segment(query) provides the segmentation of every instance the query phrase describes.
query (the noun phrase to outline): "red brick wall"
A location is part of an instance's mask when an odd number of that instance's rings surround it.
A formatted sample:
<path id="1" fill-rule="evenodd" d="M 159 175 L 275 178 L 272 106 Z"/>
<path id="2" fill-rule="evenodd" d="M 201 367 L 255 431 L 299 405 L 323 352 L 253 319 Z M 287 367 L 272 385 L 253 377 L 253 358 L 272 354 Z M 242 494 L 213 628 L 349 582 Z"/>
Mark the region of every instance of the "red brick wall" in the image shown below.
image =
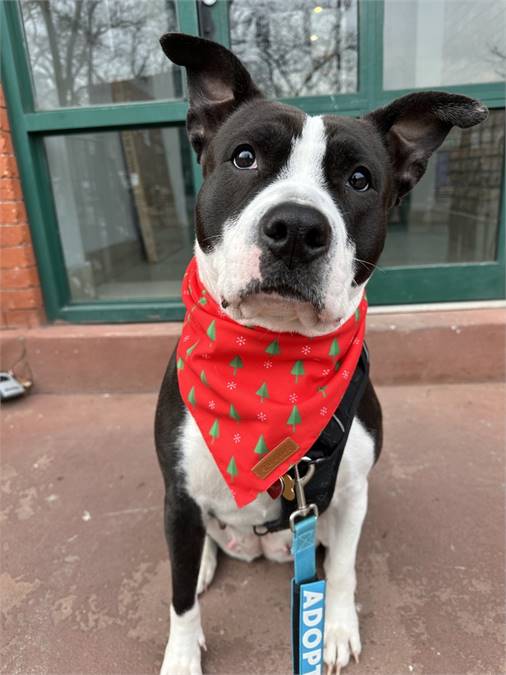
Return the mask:
<path id="1" fill-rule="evenodd" d="M 12 145 L 8 118 L 2 89 L 0 84 L 0 311 L 0 328 L 24 328 L 38 325 L 45 320 L 39 280 L 23 198 L 17 164 Z"/>

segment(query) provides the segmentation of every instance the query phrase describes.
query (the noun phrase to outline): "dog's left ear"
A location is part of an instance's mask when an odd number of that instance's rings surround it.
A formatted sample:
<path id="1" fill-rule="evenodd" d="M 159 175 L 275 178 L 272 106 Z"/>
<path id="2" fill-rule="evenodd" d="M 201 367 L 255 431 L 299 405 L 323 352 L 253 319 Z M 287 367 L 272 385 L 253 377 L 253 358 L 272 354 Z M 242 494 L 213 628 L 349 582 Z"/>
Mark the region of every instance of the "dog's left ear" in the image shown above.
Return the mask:
<path id="1" fill-rule="evenodd" d="M 468 128 L 481 122 L 488 117 L 488 109 L 480 102 L 464 96 L 442 92 L 430 91 L 410 94 L 394 101 L 386 107 L 378 109 L 367 115 L 365 119 L 370 121 L 382 135 L 390 156 L 394 170 L 396 185 L 396 204 L 420 179 L 424 173 L 430 156 L 441 144 L 452 127 Z"/>
<path id="2" fill-rule="evenodd" d="M 199 162 L 203 162 L 208 145 L 212 137 L 223 122 L 237 107 L 249 100 L 262 96 L 248 72 L 238 58 L 220 44 L 204 39 L 180 33 L 169 33 L 162 36 L 160 42 L 163 50 L 167 57 L 176 64 L 186 68 L 190 109 L 187 116 L 187 128 L 190 141 L 197 155 Z"/>

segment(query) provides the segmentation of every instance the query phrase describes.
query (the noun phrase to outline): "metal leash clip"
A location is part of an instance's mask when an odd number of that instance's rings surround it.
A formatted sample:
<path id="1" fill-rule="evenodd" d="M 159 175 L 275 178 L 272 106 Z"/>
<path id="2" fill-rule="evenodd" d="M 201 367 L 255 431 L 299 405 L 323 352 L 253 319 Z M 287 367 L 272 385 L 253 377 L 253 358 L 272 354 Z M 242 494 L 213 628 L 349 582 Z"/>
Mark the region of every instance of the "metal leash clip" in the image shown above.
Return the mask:
<path id="1" fill-rule="evenodd" d="M 318 509 L 315 503 L 307 504 L 304 491 L 305 485 L 310 481 L 314 474 L 316 467 L 309 457 L 303 457 L 300 461 L 309 464 L 306 473 L 301 477 L 299 472 L 298 463 L 294 467 L 295 478 L 294 485 L 294 489 L 297 502 L 297 509 L 291 513 L 289 520 L 292 533 L 294 530 L 295 521 L 299 518 L 303 518 L 312 513 L 318 518 Z"/>

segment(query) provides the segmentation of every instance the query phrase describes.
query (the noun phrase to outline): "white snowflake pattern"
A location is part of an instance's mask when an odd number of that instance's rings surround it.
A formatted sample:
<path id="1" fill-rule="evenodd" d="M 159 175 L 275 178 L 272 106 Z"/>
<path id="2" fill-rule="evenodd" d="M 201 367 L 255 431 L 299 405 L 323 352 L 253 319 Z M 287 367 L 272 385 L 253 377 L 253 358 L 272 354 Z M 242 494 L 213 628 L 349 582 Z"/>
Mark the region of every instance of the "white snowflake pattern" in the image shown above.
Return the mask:
<path id="1" fill-rule="evenodd" d="M 355 338 L 353 341 L 354 346 L 355 345 L 359 345 L 360 343 L 360 342 L 359 338 Z"/>
<path id="2" fill-rule="evenodd" d="M 187 335 L 183 338 L 183 342 L 187 342 L 190 338 L 190 337 L 191 336 Z"/>
<path id="3" fill-rule="evenodd" d="M 267 416 L 266 413 L 262 412 L 259 412 L 257 415 L 257 419 L 262 422 L 264 422 L 267 420 Z"/>
<path id="4" fill-rule="evenodd" d="M 327 368 L 322 370 L 322 374 L 323 376 L 327 376 L 330 372 L 330 369 Z"/>
<path id="5" fill-rule="evenodd" d="M 303 354 L 307 356 L 311 353 L 311 347 L 310 345 L 306 345 L 301 348 L 302 355 Z"/>
<path id="6" fill-rule="evenodd" d="M 237 383 L 234 381 L 228 381 L 226 387 L 230 390 L 235 390 L 237 386 Z"/>
<path id="7" fill-rule="evenodd" d="M 264 368 L 268 369 L 272 367 L 273 365 L 272 361 L 268 360 L 266 360 L 263 365 L 264 367 Z"/>
<path id="8" fill-rule="evenodd" d="M 234 434 L 233 439 L 234 443 L 237 444 L 241 442 L 241 437 L 239 433 L 235 433 L 237 434 Z"/>
<path id="9" fill-rule="evenodd" d="M 214 410 L 216 406 L 216 404 L 214 400 L 210 400 L 208 403 L 208 407 L 212 410 Z"/>
<path id="10" fill-rule="evenodd" d="M 347 380 L 349 377 L 349 371 L 345 369 L 344 371 L 343 369 L 342 375 L 343 379 Z"/>
<path id="11" fill-rule="evenodd" d="M 246 343 L 246 338 L 243 336 L 238 336 L 236 339 L 236 343 L 240 346 L 244 346 Z"/>
<path id="12" fill-rule="evenodd" d="M 210 358 L 210 354 L 206 352 L 201 355 L 201 357 L 204 359 L 209 360 Z"/>
<path id="13" fill-rule="evenodd" d="M 293 393 L 289 395 L 289 399 L 288 399 L 290 403 L 294 404 L 297 402 L 298 398 L 297 394 L 295 393 Z"/>
<path id="14" fill-rule="evenodd" d="M 323 416 L 327 415 L 328 411 L 328 408 L 324 406 L 320 409 L 320 415 Z"/>

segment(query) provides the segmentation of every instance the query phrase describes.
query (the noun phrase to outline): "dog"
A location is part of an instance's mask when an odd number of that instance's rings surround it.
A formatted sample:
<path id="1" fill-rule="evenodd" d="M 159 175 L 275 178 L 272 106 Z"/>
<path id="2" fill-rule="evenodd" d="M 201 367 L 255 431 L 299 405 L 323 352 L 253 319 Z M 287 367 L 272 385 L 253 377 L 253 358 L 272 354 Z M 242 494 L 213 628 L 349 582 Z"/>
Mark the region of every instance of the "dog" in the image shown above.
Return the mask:
<path id="1" fill-rule="evenodd" d="M 186 68 L 189 104 L 187 125 L 188 137 L 202 167 L 204 180 L 195 207 L 195 259 L 202 284 L 227 317 L 243 326 L 313 338 L 332 332 L 354 314 L 384 246 L 389 210 L 422 178 L 428 161 L 453 126 L 468 128 L 486 119 L 488 110 L 479 102 L 463 96 L 441 92 L 412 93 L 358 119 L 333 115 L 311 116 L 294 107 L 265 99 L 242 64 L 228 49 L 211 41 L 173 32 L 160 38 L 163 51 L 172 62 Z M 171 357 L 162 384 L 155 419 L 156 447 L 166 489 L 164 522 L 172 569 L 172 604 L 170 610 L 170 633 L 160 675 L 201 674 L 201 650 L 205 645 L 197 596 L 211 584 L 216 569 L 218 548 L 237 559 L 250 561 L 259 556 L 281 562 L 289 561 L 291 536 L 289 529 L 257 536 L 253 527 L 279 517 L 280 501 L 263 492 L 242 508 L 238 508 L 194 419 L 185 406 L 178 387 L 176 356 Z M 348 437 L 329 507 L 318 519 L 317 541 L 325 547 L 324 567 L 327 587 L 324 645 L 324 660 L 329 670 L 347 667 L 352 655 L 357 661 L 362 648 L 354 596 L 356 588 L 355 557 L 367 506 L 368 475 L 380 453 L 382 441 L 382 411 L 372 385 L 368 380 Z"/>

